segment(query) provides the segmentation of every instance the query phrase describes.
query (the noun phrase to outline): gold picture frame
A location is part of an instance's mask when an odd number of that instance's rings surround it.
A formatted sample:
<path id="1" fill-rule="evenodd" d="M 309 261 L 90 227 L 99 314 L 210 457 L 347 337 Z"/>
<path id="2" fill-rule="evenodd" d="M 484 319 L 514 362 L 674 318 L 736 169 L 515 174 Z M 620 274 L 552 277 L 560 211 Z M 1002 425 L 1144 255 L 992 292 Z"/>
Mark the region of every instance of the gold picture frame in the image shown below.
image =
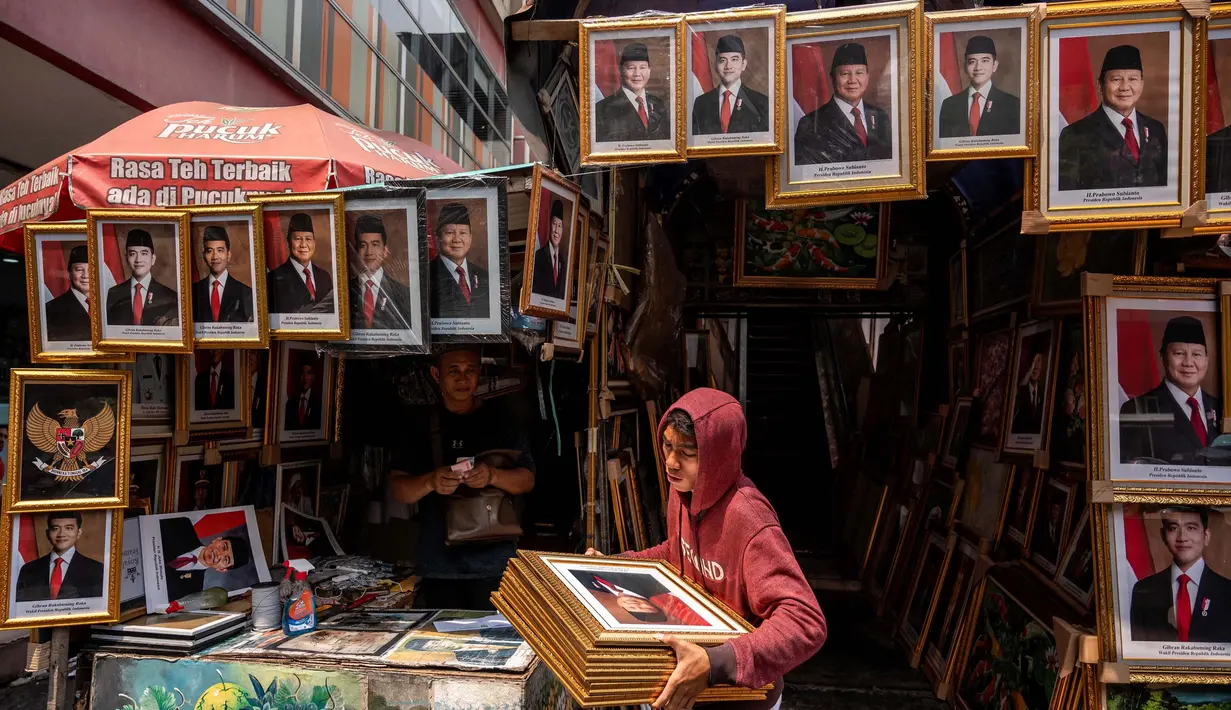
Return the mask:
<path id="1" fill-rule="evenodd" d="M 96 349 L 126 352 L 153 352 L 175 354 L 191 352 L 193 341 L 193 328 L 188 279 L 189 268 L 188 239 L 190 215 L 187 210 L 165 210 L 91 209 L 87 211 L 88 253 L 91 283 L 90 302 L 92 339 Z M 138 324 L 118 327 L 141 328 L 178 328 L 180 332 L 178 339 L 143 339 L 132 337 L 109 337 L 106 328 L 116 327 L 103 322 L 108 305 L 100 293 L 106 281 L 100 277 L 108 256 L 100 243 L 106 237 L 102 232 L 103 226 L 110 223 L 172 225 L 174 245 L 172 249 L 178 263 L 174 270 L 176 309 L 163 316 L 176 318 L 178 324 Z M 155 298 L 151 288 L 145 296 L 147 307 L 152 307 Z M 117 247 L 116 258 L 123 258 Z M 153 284 L 161 285 L 150 275 Z"/>
<path id="2" fill-rule="evenodd" d="M 579 37 L 579 104 L 582 165 L 684 162 L 686 158 L 687 116 L 684 85 L 687 68 L 685 46 L 686 39 L 683 15 L 661 15 L 652 17 L 630 17 L 585 19 L 580 22 Z M 647 139 L 629 143 L 629 148 L 598 150 L 598 143 L 621 143 L 617 140 L 598 141 L 596 129 L 599 122 L 595 115 L 597 103 L 592 96 L 594 64 L 597 54 L 607 54 L 596 45 L 607 35 L 615 35 L 612 40 L 643 38 L 648 39 L 666 38 L 674 80 L 668 87 L 675 111 L 668 124 L 675 136 L 665 139 Z M 644 92 L 651 100 L 647 113 L 653 114 L 653 96 L 648 89 Z"/>
<path id="3" fill-rule="evenodd" d="M 1012 378 L 1006 392 L 1006 409 L 1001 434 L 1001 448 L 1006 453 L 1033 457 L 1038 452 L 1045 452 L 1049 450 L 1056 392 L 1057 386 L 1061 336 L 1061 322 L 1057 319 L 1044 318 L 1020 324 L 1015 329 L 1009 371 Z M 1042 358 L 1040 377 L 1041 383 L 1036 383 L 1035 389 L 1041 401 L 1037 404 L 1042 408 L 1036 415 L 1030 412 L 1023 412 L 1028 417 L 1038 416 L 1038 432 L 1014 432 L 1018 415 L 1019 397 L 1023 394 L 1022 389 L 1027 383 L 1019 381 L 1023 375 L 1029 377 L 1030 373 L 1018 372 L 1023 365 L 1021 358 L 1027 339 L 1043 333 L 1049 333 L 1045 351 L 1034 353 L 1035 359 Z"/>
<path id="4" fill-rule="evenodd" d="M 225 505 L 228 493 L 234 489 L 234 482 L 238 467 L 237 461 L 223 459 L 220 451 L 207 444 L 193 444 L 173 447 L 167 470 L 166 492 L 161 513 L 181 513 L 220 508 Z M 212 497 L 216 497 L 216 503 L 208 500 L 203 503 L 204 507 L 181 509 L 180 487 L 184 483 L 181 478 L 183 464 L 196 462 L 201 461 L 202 469 L 217 467 L 220 478 L 217 482 L 216 496 L 210 489 L 214 484 L 203 476 L 193 483 L 193 490 L 189 498 L 194 498 L 200 482 L 205 481 L 207 485 L 201 487 Z M 211 462 L 211 455 L 219 457 Z"/>
<path id="5" fill-rule="evenodd" d="M 1114 492 L 1141 496 L 1214 495 L 1231 493 L 1231 467 L 1209 466 L 1195 460 L 1203 447 L 1195 445 L 1172 452 L 1156 440 L 1149 415 L 1137 412 L 1139 400 L 1143 408 L 1151 403 L 1137 397 L 1150 398 L 1154 380 L 1140 374 L 1130 382 L 1112 373 L 1120 373 L 1120 326 L 1117 320 L 1122 309 L 1141 322 L 1128 334 L 1144 345 L 1136 361 L 1153 365 L 1159 377 L 1165 375 L 1156 362 L 1160 348 L 1154 346 L 1154 337 L 1162 339 L 1165 326 L 1173 318 L 1185 316 L 1199 320 L 1208 348 L 1215 346 L 1220 350 L 1211 357 L 1200 389 L 1206 392 L 1210 374 L 1216 370 L 1219 381 L 1215 397 L 1224 404 L 1231 393 L 1231 364 L 1226 356 L 1231 343 L 1231 291 L 1214 279 L 1191 279 L 1167 277 L 1128 277 L 1086 274 L 1083 284 L 1084 327 L 1086 338 L 1087 416 L 1087 463 L 1090 479 L 1109 482 Z M 1226 430 L 1226 418 L 1215 415 L 1205 417 L 1209 440 Z M 1123 406 L 1113 404 L 1122 388 L 1129 399 Z M 1167 480 L 1168 467 L 1180 474 L 1173 480 Z M 1128 361 L 1131 373 L 1142 369 Z M 1121 432 L 1125 421 L 1130 427 Z M 1132 411 L 1120 411 L 1132 405 Z"/>
<path id="6" fill-rule="evenodd" d="M 886 287 L 890 246 L 890 203 L 872 203 L 825 209 L 805 208 L 781 211 L 757 209 L 747 199 L 736 202 L 734 284 L 741 287 L 819 289 L 881 289 Z M 754 262 L 775 275 L 745 274 L 750 256 L 748 227 L 751 221 L 761 231 L 756 240 L 762 247 Z M 793 267 L 799 268 L 799 260 L 806 252 L 809 270 L 819 262 L 821 271 L 830 275 L 801 276 L 781 275 Z M 871 276 L 843 276 L 839 274 L 871 265 Z M 848 263 L 860 261 L 852 267 L 837 263 L 826 251 Z M 870 234 L 864 227 L 874 220 L 876 231 Z M 875 255 L 867 256 L 868 243 L 875 245 Z M 780 237 L 785 244 L 780 248 L 773 246 Z M 775 260 L 768 266 L 763 266 L 768 260 Z"/>
<path id="7" fill-rule="evenodd" d="M 132 375 L 124 370 L 12 369 L 10 374 L 9 431 L 10 442 L 9 471 L 4 487 L 4 509 L 7 513 L 85 510 L 126 506 L 128 497 L 128 458 L 130 442 L 130 405 L 132 394 Z M 33 491 L 27 489 L 27 476 L 50 476 L 49 480 L 33 482 L 41 487 L 70 486 L 61 495 L 88 492 L 87 478 L 109 465 L 114 480 L 110 489 L 105 486 L 89 497 L 32 498 Z M 30 387 L 47 388 L 46 392 L 28 392 Z M 90 401 L 103 398 L 101 405 Z M 108 449 L 113 456 L 106 461 Z M 27 402 L 34 402 L 27 412 Z"/>
<path id="8" fill-rule="evenodd" d="M 341 400 L 342 358 L 336 358 L 326 353 L 318 353 L 312 343 L 285 341 L 278 343 L 277 350 L 271 351 L 269 377 L 270 396 L 266 404 L 267 423 L 265 429 L 265 444 L 284 448 L 323 445 L 338 440 L 334 418 Z M 314 388 L 319 392 L 319 413 L 306 412 L 306 421 L 310 423 L 319 416 L 319 424 L 310 428 L 300 428 L 298 423 L 291 429 L 284 431 L 285 408 L 289 398 L 288 392 L 289 384 L 287 366 L 291 360 L 291 351 L 299 351 L 319 356 L 323 371 L 315 376 Z M 300 362 L 300 370 L 307 363 Z M 313 398 L 309 388 L 309 401 Z M 298 431 L 307 432 L 301 435 Z"/>
<path id="9" fill-rule="evenodd" d="M 263 210 L 261 204 L 237 204 L 189 207 L 189 222 L 190 258 L 196 258 L 197 254 L 191 246 L 197 243 L 195 232 L 198 225 L 221 221 L 244 220 L 250 223 L 247 242 L 251 272 L 245 275 L 250 277 L 251 303 L 254 333 L 239 336 L 199 334 L 209 330 L 226 330 L 226 328 L 213 328 L 216 324 L 201 319 L 194 304 L 189 304 L 194 310 L 194 345 L 199 346 L 209 345 L 236 348 L 268 348 L 270 339 L 267 300 Z M 196 297 L 195 281 L 190 294 L 190 301 Z M 234 253 L 234 245 L 228 245 L 228 253 Z M 203 274 L 201 280 L 208 280 L 208 274 Z"/>
<path id="10" fill-rule="evenodd" d="M 199 349 L 194 354 L 179 357 L 177 366 L 178 374 L 176 385 L 176 428 L 178 437 L 192 439 L 204 436 L 214 440 L 235 437 L 248 437 L 253 424 L 251 420 L 251 391 L 248 385 L 250 377 L 250 360 L 242 350 Z M 198 392 L 205 394 L 210 390 L 207 379 L 197 383 L 197 378 L 205 375 L 208 370 L 194 371 L 202 364 L 201 360 L 216 353 L 222 358 L 216 363 L 209 363 L 210 368 L 221 365 L 225 374 L 225 358 L 231 358 L 231 377 L 229 397 L 233 405 L 224 409 L 237 411 L 234 418 L 207 417 L 216 421 L 191 421 L 194 411 L 213 411 L 209 408 L 194 407 Z M 225 391 L 227 383 L 219 381 L 219 391 Z M 217 406 L 212 410 L 223 410 L 222 406 Z"/>
<path id="11" fill-rule="evenodd" d="M 973 543 L 959 539 L 954 550 L 954 559 L 937 587 L 937 597 L 946 604 L 940 619 L 939 633 L 928 636 L 941 641 L 943 645 L 925 643 L 922 659 L 922 667 L 925 675 L 930 681 L 938 698 L 946 699 L 953 684 L 958 658 L 971 631 L 967 618 L 969 602 L 982 579 L 979 550 Z M 952 584 L 945 584 L 951 572 L 953 576 Z M 937 614 L 941 614 L 942 608 L 937 607 Z"/>
<path id="12" fill-rule="evenodd" d="M 837 10 L 830 9 L 791 14 L 787 19 L 785 39 L 788 67 L 784 91 L 793 95 L 796 44 L 841 41 L 843 35 L 857 35 L 866 40 L 869 32 L 882 31 L 887 47 L 897 46 L 894 56 L 899 76 L 890 105 L 897 104 L 890 121 L 891 130 L 896 123 L 897 165 L 896 172 L 864 177 L 851 176 L 850 172 L 873 172 L 867 165 L 883 159 L 869 158 L 854 161 L 838 160 L 804 165 L 835 165 L 840 167 L 820 171 L 825 175 L 792 178 L 797 139 L 794 119 L 786 125 L 785 152 L 766 161 L 766 206 L 775 209 L 871 201 L 890 201 L 925 198 L 926 194 L 924 164 L 922 51 L 920 46 L 923 17 L 920 2 L 871 5 Z M 872 122 L 872 134 L 876 133 L 874 119 L 865 119 Z M 866 166 L 857 169 L 843 166 Z"/>
<path id="13" fill-rule="evenodd" d="M 44 313 L 57 298 L 44 302 L 43 293 L 47 274 L 43 273 L 47 266 L 44 251 L 45 242 L 80 243 L 80 247 L 87 247 L 89 240 L 88 223 L 81 221 L 67 223 L 31 222 L 24 224 L 24 244 L 26 271 L 26 298 L 31 362 L 41 364 L 86 362 L 95 363 L 133 362 L 133 353 L 111 352 L 96 350 L 93 345 L 89 312 L 85 314 L 84 332 L 77 332 L 72 340 L 56 339 L 75 349 L 58 350 L 50 349 L 51 339 L 44 343 L 44 334 L 51 318 Z M 89 266 L 86 260 L 87 278 Z"/>
<path id="14" fill-rule="evenodd" d="M 1203 162 L 1200 174 L 1201 193 L 1206 201 L 1207 219 L 1205 223 L 1193 229 L 1194 234 L 1220 234 L 1231 231 L 1231 191 L 1226 191 L 1229 186 L 1221 174 L 1212 186 L 1210 175 L 1223 173 L 1224 158 L 1222 149 L 1226 142 L 1225 127 L 1208 135 L 1204 132 L 1210 108 L 1206 101 L 1201 101 L 1201 140 L 1204 145 Z M 1231 39 L 1231 3 L 1218 2 L 1210 4 L 1208 17 L 1204 25 L 1203 45 L 1199 49 L 1217 78 L 1213 42 Z M 1211 187 L 1222 190 L 1215 193 L 1210 192 Z"/>
<path id="15" fill-rule="evenodd" d="M 329 222 L 333 244 L 331 254 L 334 269 L 331 286 L 337 321 L 337 327 L 327 327 L 328 320 L 320 322 L 314 327 L 281 326 L 281 312 L 272 311 L 278 304 L 267 301 L 270 338 L 277 340 L 348 340 L 350 336 L 349 289 L 347 285 L 348 265 L 345 224 L 345 201 L 342 193 L 310 192 L 308 193 L 251 195 L 249 200 L 262 206 L 263 222 L 268 222 L 281 212 L 312 206 L 332 211 Z M 266 253 L 267 283 L 276 277 L 269 276 L 283 265 L 270 265 Z M 270 232 L 263 229 L 262 234 L 268 253 Z M 317 314 L 288 312 L 289 315 L 304 316 Z"/>
<path id="16" fill-rule="evenodd" d="M 1204 138 L 1203 115 L 1196 97 L 1205 97 L 1205 24 L 1194 20 L 1182 3 L 1153 0 L 1093 1 L 1049 6 L 1040 27 L 1040 66 L 1039 157 L 1027 162 L 1027 174 L 1023 190 L 1022 234 L 1093 229 L 1195 228 L 1206 221 L 1206 206 L 1202 189 Z M 1150 148 L 1149 123 L 1163 121 L 1164 133 L 1176 133 L 1162 157 L 1165 176 L 1175 167 L 1176 184 L 1171 187 L 1166 177 L 1162 185 L 1117 185 L 1114 174 L 1109 184 L 1082 186 L 1081 181 L 1102 180 L 1108 176 L 1083 175 L 1079 163 L 1067 179 L 1053 160 L 1060 161 L 1060 131 L 1052 140 L 1052 51 L 1058 61 L 1063 39 L 1097 36 L 1117 36 L 1107 30 L 1121 26 L 1144 38 L 1146 25 L 1160 25 L 1156 33 L 1173 33 L 1178 46 L 1171 50 L 1169 36 L 1167 60 L 1179 62 L 1179 94 L 1174 105 L 1169 98 L 1157 121 L 1139 112 L 1134 135 L 1141 134 L 1139 153 Z M 1093 126 L 1077 129 L 1083 119 L 1065 115 L 1056 97 L 1056 114 L 1067 122 L 1075 141 L 1085 137 L 1078 130 L 1093 130 Z M 1051 202 L 1061 192 L 1080 193 L 1057 205 Z M 1091 61 L 1088 45 L 1081 61 Z M 1062 180 L 1071 180 L 1068 190 L 1061 187 Z M 1088 111 L 1087 107 L 1069 107 L 1073 110 Z M 1086 117 L 1096 117 L 1097 106 Z M 1107 206 L 1117 198 L 1121 205 Z"/>
<path id="17" fill-rule="evenodd" d="M 135 507 L 143 500 L 148 508 L 144 514 L 149 514 L 153 509 L 162 512 L 164 499 L 167 488 L 167 477 L 172 459 L 172 442 L 169 438 L 162 440 L 134 440 L 130 446 L 129 465 L 129 507 Z M 150 460 L 157 464 L 153 484 L 153 490 L 142 489 L 138 484 L 133 473 L 134 465 Z M 139 496 L 134 496 L 134 491 L 139 492 Z"/>
<path id="18" fill-rule="evenodd" d="M 751 139 L 738 142 L 719 139 L 709 145 L 694 145 L 693 141 L 699 137 L 713 132 L 694 133 L 696 122 L 692 114 L 703 96 L 691 96 L 692 81 L 688 82 L 686 93 L 686 153 L 688 158 L 732 156 L 780 155 L 784 144 L 784 129 L 787 106 L 785 88 L 786 68 L 784 40 L 787 14 L 784 6 L 690 13 L 685 16 L 685 41 L 686 69 L 690 77 L 699 71 L 694 63 L 694 32 L 707 34 L 742 30 L 768 30 L 767 57 L 765 72 L 768 83 L 765 93 L 771 116 L 766 116 L 766 130 L 741 132 L 735 135 L 748 134 Z M 742 108 L 742 99 L 733 111 L 731 121 L 735 121 Z M 755 140 L 761 134 L 768 134 L 768 140 Z M 748 89 L 740 76 L 742 94 Z M 707 51 L 706 66 L 713 56 Z M 743 59 L 746 63 L 751 52 L 746 52 Z M 724 138 L 733 134 L 726 132 L 721 134 Z M 703 47 L 710 44 L 702 40 Z M 719 84 L 711 91 L 718 91 Z"/>
<path id="19" fill-rule="evenodd" d="M 575 296 L 570 303 L 570 317 L 566 320 L 553 320 L 550 325 L 551 329 L 551 342 L 556 350 L 580 355 L 585 338 L 585 324 L 582 304 L 588 304 L 591 293 L 590 275 L 594 268 L 592 261 L 595 256 L 594 240 L 597 234 L 597 230 L 592 223 L 589 208 L 582 204 L 579 208 L 579 212 L 576 230 L 585 230 L 586 238 L 585 251 L 578 254 L 578 270 Z"/>
<path id="20" fill-rule="evenodd" d="M 527 229 L 525 257 L 519 303 L 520 312 L 527 315 L 567 320 L 570 316 L 570 308 L 573 295 L 579 291 L 574 264 L 581 262 L 587 247 L 588 233 L 578 236 L 581 193 L 578 187 L 555 171 L 535 163 L 533 173 Z M 563 225 L 571 225 L 567 241 L 567 254 L 563 255 L 564 263 L 560 265 L 565 281 L 562 298 L 534 291 L 538 275 L 535 270 L 538 251 L 548 249 L 548 245 L 538 246 L 543 208 L 542 200 L 545 191 L 553 194 L 553 205 L 557 200 L 569 206 L 563 208 Z M 540 302 L 534 303 L 536 295 Z M 584 251 L 578 255 L 579 247 Z M 554 303 L 543 303 L 547 299 Z M 550 213 L 548 219 L 550 229 Z"/>
<path id="21" fill-rule="evenodd" d="M 1095 242 L 1105 242 L 1125 234 L 1125 232 L 1093 232 L 1067 231 L 1038 236 L 1037 243 L 1029 311 L 1032 317 L 1077 313 L 1081 312 L 1080 278 L 1083 272 L 1106 273 L 1102 259 L 1092 265 L 1090 252 Z M 1134 238 L 1130 252 L 1132 260 L 1131 273 L 1122 275 L 1140 275 L 1144 272 L 1148 232 L 1143 230 L 1132 232 Z M 1060 279 L 1077 281 L 1076 295 L 1072 298 L 1057 298 L 1054 292 L 1060 288 L 1054 284 L 1048 289 L 1048 273 L 1054 253 L 1056 270 L 1063 274 Z M 1052 293 L 1049 299 L 1049 289 Z"/>
<path id="22" fill-rule="evenodd" d="M 1033 157 L 1037 152 L 1038 100 L 1038 29 L 1040 5 L 1026 5 L 1021 7 L 991 8 L 987 7 L 939 12 L 925 13 L 925 35 L 928 39 L 928 48 L 924 53 L 925 123 L 928 139 L 927 161 L 936 161 L 1021 157 Z M 1020 47 L 1013 59 L 1021 81 L 1006 93 L 994 80 L 994 75 L 988 80 L 993 92 L 1005 93 L 1019 101 L 1019 131 L 1012 134 L 994 134 L 958 137 L 941 137 L 941 111 L 935 104 L 935 97 L 941 92 L 936 81 L 942 50 L 940 45 L 943 35 L 950 34 L 955 43 L 959 37 L 985 31 L 999 37 L 1015 29 L 1020 30 Z M 985 122 L 995 113 L 995 100 L 989 98 L 982 114 Z M 996 141 L 998 135 L 1022 136 L 1020 141 Z M 950 87 L 950 77 L 942 70 L 938 74 L 945 78 L 947 91 Z M 994 56 L 997 68 L 1001 54 L 998 50 Z M 962 56 L 954 49 L 954 60 Z M 952 96 L 961 96 L 967 89 L 963 88 L 961 94 L 954 92 Z M 961 118 L 965 120 L 967 111 L 963 109 Z M 1016 97 L 1011 96 L 1014 89 L 1018 92 Z"/>
<path id="23" fill-rule="evenodd" d="M 937 593 L 953 557 L 958 541 L 958 533 L 927 530 L 926 542 L 914 571 L 913 579 L 904 601 L 904 610 L 895 635 L 897 640 L 907 651 L 911 668 L 917 668 L 921 660 L 930 625 L 933 621 L 939 601 Z M 920 628 L 915 628 L 911 613 L 918 607 L 924 615 L 918 620 Z M 938 568 L 928 568 L 929 553 L 939 556 Z M 926 607 L 915 606 L 918 600 L 925 601 Z M 926 598 L 916 596 L 920 594 L 927 594 Z"/>
<path id="24" fill-rule="evenodd" d="M 104 568 L 108 573 L 103 576 L 101 596 L 76 598 L 75 602 L 91 599 L 104 599 L 100 609 L 83 609 L 81 613 L 34 613 L 16 616 L 18 604 L 52 600 L 33 600 L 17 601 L 11 588 L 20 593 L 21 570 L 13 570 L 12 555 L 5 555 L 0 561 L 0 587 L 5 591 L 0 596 L 0 629 L 22 629 L 92 624 L 109 624 L 118 622 L 120 613 L 120 582 L 124 507 L 106 509 L 11 513 L 0 516 L 0 536 L 9 548 L 18 548 L 13 535 L 20 529 L 19 520 L 21 515 L 44 516 L 51 514 L 81 515 L 83 519 L 102 516 L 110 530 L 103 536 L 104 549 L 108 562 Z M 41 556 L 22 565 L 36 565 L 40 571 L 48 569 L 42 565 L 50 565 L 48 552 L 46 563 Z M 14 574 L 19 577 L 15 585 L 13 578 Z"/>

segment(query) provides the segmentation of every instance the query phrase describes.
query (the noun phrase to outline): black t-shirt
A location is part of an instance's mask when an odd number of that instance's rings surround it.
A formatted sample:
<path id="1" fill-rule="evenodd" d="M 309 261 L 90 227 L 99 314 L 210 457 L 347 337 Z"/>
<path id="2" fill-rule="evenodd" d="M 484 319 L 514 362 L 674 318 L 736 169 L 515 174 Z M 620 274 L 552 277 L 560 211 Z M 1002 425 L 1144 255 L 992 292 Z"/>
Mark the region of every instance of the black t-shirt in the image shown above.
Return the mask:
<path id="1" fill-rule="evenodd" d="M 516 551 L 516 541 L 446 546 L 446 499 L 432 490 L 419 502 L 420 530 L 416 573 L 423 578 L 452 579 L 470 579 L 499 577 Z M 451 465 L 461 459 L 494 450 L 514 450 L 522 453 L 515 466 L 535 471 L 528 438 L 518 422 L 496 403 L 484 402 L 479 408 L 465 415 L 455 414 L 440 406 L 437 411 L 442 460 L 440 465 Z M 418 476 L 435 469 L 429 421 L 422 426 L 415 428 L 419 433 L 415 445 L 404 450 L 394 462 L 393 468 Z"/>

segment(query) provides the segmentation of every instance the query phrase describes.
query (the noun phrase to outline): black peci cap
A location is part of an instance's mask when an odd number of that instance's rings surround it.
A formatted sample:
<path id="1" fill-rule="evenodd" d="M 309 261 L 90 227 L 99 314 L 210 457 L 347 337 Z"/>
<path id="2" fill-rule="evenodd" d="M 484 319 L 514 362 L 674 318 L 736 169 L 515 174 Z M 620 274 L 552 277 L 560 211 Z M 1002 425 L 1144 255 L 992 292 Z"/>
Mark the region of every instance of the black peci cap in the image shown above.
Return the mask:
<path id="1" fill-rule="evenodd" d="M 715 52 L 717 54 L 737 52 L 744 56 L 745 49 L 743 41 L 740 36 L 731 34 L 722 36 L 718 41 Z"/>
<path id="2" fill-rule="evenodd" d="M 86 245 L 73 247 L 70 252 L 68 262 L 68 267 L 71 267 L 76 264 L 88 264 L 88 251 Z"/>
<path id="3" fill-rule="evenodd" d="M 838 47 L 833 57 L 830 73 L 832 74 L 839 66 L 852 65 L 868 65 L 866 51 L 863 45 L 858 43 L 846 43 Z"/>
<path id="4" fill-rule="evenodd" d="M 126 239 L 126 248 L 145 247 L 153 250 L 152 237 L 148 232 L 142 229 L 133 229 L 128 232 Z"/>
<path id="5" fill-rule="evenodd" d="M 1108 71 L 1117 70 L 1143 70 L 1141 57 L 1139 49 L 1132 45 L 1119 45 L 1108 50 L 1104 57 L 1100 72 L 1100 80 Z"/>
<path id="6" fill-rule="evenodd" d="M 621 52 L 620 59 L 621 64 L 631 61 L 644 61 L 649 62 L 649 56 L 648 49 L 644 43 L 635 42 L 624 46 Z"/>
<path id="7" fill-rule="evenodd" d="M 555 218 L 563 221 L 564 215 L 564 206 L 562 201 L 554 198 L 550 207 L 550 218 Z"/>
<path id="8" fill-rule="evenodd" d="M 1164 330 L 1162 346 L 1163 348 L 1172 343 L 1182 343 L 1206 345 L 1206 339 L 1203 325 L 1199 320 L 1191 316 L 1178 316 L 1168 321 Z"/>
<path id="9" fill-rule="evenodd" d="M 997 55 L 995 43 L 991 38 L 981 35 L 977 35 L 970 38 L 967 43 L 965 51 L 966 56 L 974 54 L 990 54 L 994 59 Z"/>
<path id="10" fill-rule="evenodd" d="M 466 206 L 460 203 L 449 203 L 442 206 L 439 212 L 437 220 L 437 230 L 451 224 L 458 224 L 470 226 L 470 218 L 468 210 Z"/>
<path id="11" fill-rule="evenodd" d="M 314 227 L 311 217 L 305 213 L 296 213 L 290 218 L 286 235 L 288 239 L 294 232 L 303 232 L 314 233 Z"/>

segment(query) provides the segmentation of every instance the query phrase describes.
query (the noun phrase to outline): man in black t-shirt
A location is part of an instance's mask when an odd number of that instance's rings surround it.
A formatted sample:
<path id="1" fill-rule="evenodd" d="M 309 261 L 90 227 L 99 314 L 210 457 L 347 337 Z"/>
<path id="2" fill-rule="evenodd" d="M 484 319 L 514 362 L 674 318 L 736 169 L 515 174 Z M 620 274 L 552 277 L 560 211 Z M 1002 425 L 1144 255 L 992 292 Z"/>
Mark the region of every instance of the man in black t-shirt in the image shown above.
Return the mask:
<path id="1" fill-rule="evenodd" d="M 490 593 L 497 589 L 508 561 L 516 552 L 516 540 L 446 546 L 446 498 L 463 486 L 478 489 L 492 486 L 512 495 L 526 494 L 534 487 L 535 469 L 526 434 L 497 404 L 476 398 L 480 360 L 478 352 L 472 349 L 454 349 L 441 354 L 431 372 L 441 390 L 441 405 L 436 414 L 442 461 L 434 461 L 431 427 L 422 428 L 421 440 L 401 459 L 393 462 L 389 486 L 396 501 L 419 504 L 420 528 L 416 573 L 421 578 L 416 606 L 422 608 L 491 609 Z M 450 467 L 459 460 L 496 450 L 521 452 L 511 468 L 500 468 L 476 461 L 473 468 L 461 474 Z"/>

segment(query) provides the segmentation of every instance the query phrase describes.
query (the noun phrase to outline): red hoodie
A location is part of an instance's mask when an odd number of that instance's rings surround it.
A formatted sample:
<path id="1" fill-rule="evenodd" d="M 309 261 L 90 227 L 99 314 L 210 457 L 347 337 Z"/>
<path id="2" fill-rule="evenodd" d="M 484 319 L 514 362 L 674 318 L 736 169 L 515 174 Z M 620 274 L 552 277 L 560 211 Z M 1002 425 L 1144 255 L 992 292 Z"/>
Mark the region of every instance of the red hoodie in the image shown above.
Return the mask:
<path id="1" fill-rule="evenodd" d="M 692 417 L 698 446 L 699 471 L 693 492 L 680 494 L 672 488 L 667 509 L 667 541 L 652 548 L 623 555 L 629 557 L 665 559 L 756 626 L 755 631 L 708 650 L 711 664 L 710 683 L 731 683 L 746 687 L 759 687 L 774 681 L 776 687 L 765 704 L 754 707 L 772 707 L 781 693 L 781 677 L 815 654 L 826 640 L 826 621 L 814 594 L 802 573 L 770 503 L 742 473 L 741 460 L 746 438 L 746 425 L 741 407 L 734 398 L 718 390 L 702 388 L 689 392 L 668 410 L 681 409 Z M 662 441 L 666 413 L 658 428 L 658 441 Z"/>

